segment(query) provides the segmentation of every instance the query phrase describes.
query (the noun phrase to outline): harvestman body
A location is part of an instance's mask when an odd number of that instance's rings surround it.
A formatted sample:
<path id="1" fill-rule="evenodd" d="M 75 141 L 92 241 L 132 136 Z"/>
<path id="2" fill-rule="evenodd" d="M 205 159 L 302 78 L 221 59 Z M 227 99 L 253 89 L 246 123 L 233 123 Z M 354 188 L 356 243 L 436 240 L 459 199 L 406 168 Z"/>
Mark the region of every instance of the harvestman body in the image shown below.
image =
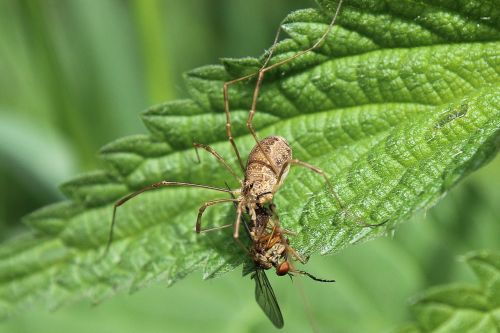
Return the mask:
<path id="1" fill-rule="evenodd" d="M 112 241 L 117 208 L 132 198 L 146 191 L 162 187 L 173 186 L 179 186 L 200 188 L 229 193 L 236 197 L 209 201 L 200 206 L 195 229 L 197 233 L 219 228 L 201 230 L 201 217 L 206 208 L 219 203 L 232 202 L 237 204 L 237 216 L 234 225 L 234 238 L 239 238 L 239 229 L 243 212 L 247 212 L 255 225 L 256 221 L 256 209 L 271 201 L 286 177 L 291 164 L 294 164 L 305 167 L 323 176 L 328 185 L 330 185 L 326 174 L 321 170 L 305 162 L 292 158 L 292 149 L 284 138 L 277 136 L 272 136 L 259 140 L 252 124 L 255 113 L 259 93 L 265 73 L 319 47 L 323 43 L 334 24 L 342 3 L 342 0 L 338 4 L 334 17 L 326 30 L 318 41 L 308 49 L 301 51 L 288 58 L 268 66 L 279 37 L 280 29 L 262 67 L 258 72 L 224 83 L 223 89 L 224 99 L 224 106 L 226 117 L 226 131 L 229 139 L 244 175 L 244 179 L 242 181 L 227 162 L 211 147 L 203 144 L 193 143 L 195 149 L 201 148 L 212 154 L 238 181 L 242 188 L 234 191 L 227 189 L 191 183 L 163 181 L 152 184 L 128 195 L 117 201 L 114 206 L 109 237 L 106 249 L 106 254 Z M 232 135 L 229 105 L 229 85 L 257 76 L 257 80 L 253 95 L 252 104 L 246 124 L 256 143 L 249 155 L 245 167 Z M 332 194 L 340 207 L 343 206 L 333 190 Z"/>

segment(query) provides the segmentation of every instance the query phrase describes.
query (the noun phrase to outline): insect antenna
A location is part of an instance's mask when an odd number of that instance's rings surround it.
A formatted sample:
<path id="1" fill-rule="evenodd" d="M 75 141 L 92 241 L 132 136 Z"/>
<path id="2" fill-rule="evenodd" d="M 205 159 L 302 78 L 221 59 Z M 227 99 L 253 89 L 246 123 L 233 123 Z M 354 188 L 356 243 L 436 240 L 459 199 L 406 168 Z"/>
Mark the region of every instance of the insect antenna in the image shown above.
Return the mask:
<path id="1" fill-rule="evenodd" d="M 300 274 L 301 275 L 305 275 L 312 279 L 313 280 L 320 282 L 330 283 L 332 282 L 336 282 L 335 280 L 331 279 L 324 279 L 318 278 L 311 274 L 305 271 L 297 270 L 293 272 Z"/>

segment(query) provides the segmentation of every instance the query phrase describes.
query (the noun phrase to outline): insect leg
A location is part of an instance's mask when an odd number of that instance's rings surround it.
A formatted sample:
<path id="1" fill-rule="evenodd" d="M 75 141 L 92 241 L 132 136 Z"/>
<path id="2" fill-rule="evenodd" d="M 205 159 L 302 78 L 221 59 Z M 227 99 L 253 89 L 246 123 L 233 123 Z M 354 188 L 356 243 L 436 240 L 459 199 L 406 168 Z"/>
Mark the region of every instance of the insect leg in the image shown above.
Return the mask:
<path id="1" fill-rule="evenodd" d="M 236 220 L 234 226 L 234 230 L 233 237 L 236 239 L 240 238 L 239 237 L 239 229 L 241 221 L 242 215 L 242 205 L 243 201 L 241 201 L 238 203 L 237 210 L 237 215 Z"/>
<path id="2" fill-rule="evenodd" d="M 226 189 L 220 188 L 204 185 L 188 183 L 180 182 L 161 181 L 161 182 L 154 183 L 136 191 L 124 197 L 117 201 L 114 205 L 111 224 L 109 233 L 108 240 L 105 251 L 102 257 L 106 256 L 109 251 L 113 238 L 114 228 L 116 220 L 116 214 L 117 208 L 124 204 L 129 200 L 147 191 L 156 189 L 162 187 L 173 186 L 192 187 L 199 188 L 208 189 L 216 191 L 230 193 L 234 192 Z"/>
<path id="3" fill-rule="evenodd" d="M 199 209 L 198 215 L 195 228 L 196 232 L 196 233 L 200 233 L 202 231 L 201 228 L 201 219 L 203 214 L 207 207 L 217 204 L 221 203 L 230 202 L 236 202 L 240 200 L 238 199 L 218 199 L 210 201 L 209 201 L 203 204 Z M 212 230 L 215 228 L 211 228 Z M 203 230 L 206 231 L 208 230 Z"/>
<path id="4" fill-rule="evenodd" d="M 284 172 L 289 164 L 294 164 L 305 167 L 319 174 L 324 178 L 326 183 L 329 188 L 332 195 L 340 208 L 340 209 L 345 210 L 345 208 L 337 194 L 334 190 L 332 185 L 324 171 L 320 169 L 305 162 L 295 159 L 288 161 L 284 164 L 280 173 L 278 177 L 278 184 L 279 184 L 284 173 Z M 358 217 L 354 217 L 350 212 L 346 211 L 349 216 L 354 218 L 354 221 L 358 224 L 364 227 L 378 227 L 383 225 L 389 220 L 386 220 L 380 223 L 372 224 L 367 223 L 363 221 Z"/>
<path id="5" fill-rule="evenodd" d="M 249 114 L 247 121 L 247 127 L 251 133 L 259 147 L 262 152 L 272 167 L 277 175 L 278 171 L 271 158 L 264 150 L 258 139 L 255 131 L 253 127 L 253 118 L 256 111 L 256 106 L 258 97 L 265 73 L 272 69 L 273 69 L 291 61 L 315 49 L 321 45 L 325 41 L 333 26 L 339 13 L 342 4 L 342 0 L 340 0 L 337 7 L 336 11 L 328 27 L 321 37 L 312 46 L 305 50 L 303 50 L 286 59 L 277 62 L 267 67 L 267 60 L 264 67 L 260 69 L 258 73 L 258 77 L 254 91 L 253 96 L 251 108 Z M 272 48 L 273 50 L 278 40 L 275 40 L 275 44 Z"/>
<path id="6" fill-rule="evenodd" d="M 223 88 L 224 104 L 224 108 L 226 116 L 226 132 L 229 140 L 237 157 L 241 168 L 244 173 L 245 171 L 245 167 L 242 160 L 238 149 L 233 138 L 231 128 L 231 123 L 229 107 L 229 86 L 238 82 L 245 80 L 254 76 L 256 74 L 251 74 L 234 80 L 232 80 L 224 83 Z"/>
<path id="7" fill-rule="evenodd" d="M 288 245 L 285 247 L 287 248 L 287 252 L 289 253 L 297 260 L 301 263 L 304 264 L 306 263 L 304 259 L 296 252 L 294 248 Z"/>
<path id="8" fill-rule="evenodd" d="M 282 181 L 281 177 L 282 178 L 289 165 L 292 164 L 298 165 L 309 169 L 322 176 L 327 184 L 329 188 L 337 203 L 341 209 L 344 209 L 344 205 L 342 203 L 340 199 L 334 190 L 327 176 L 324 171 L 312 165 L 297 159 L 293 159 L 284 163 L 280 173 L 279 172 L 277 184 L 278 184 Z"/>
<path id="9" fill-rule="evenodd" d="M 226 224 L 221 226 L 209 228 L 204 229 L 200 230 L 200 233 L 204 233 L 212 231 L 224 229 L 230 227 L 234 225 L 231 222 L 230 224 Z"/>
<path id="10" fill-rule="evenodd" d="M 216 152 L 212 147 L 199 143 L 193 143 L 198 160 L 199 162 L 200 160 L 198 152 L 198 148 L 201 148 L 207 151 L 211 154 L 228 170 L 241 185 L 242 185 L 242 181 L 228 163 L 223 159 L 221 155 Z"/>
<path id="11" fill-rule="evenodd" d="M 240 82 L 258 75 L 258 72 L 257 72 L 229 81 L 225 82 L 223 86 L 224 106 L 226 117 L 226 130 L 228 138 L 238 159 L 241 168 L 244 173 L 245 171 L 245 167 L 239 152 L 232 135 L 231 126 L 230 112 L 229 103 L 229 86 L 236 83 Z M 271 58 L 278 41 L 281 29 L 281 24 L 277 31 L 273 44 L 269 51 L 265 61 L 261 69 L 266 67 L 268 63 Z"/>

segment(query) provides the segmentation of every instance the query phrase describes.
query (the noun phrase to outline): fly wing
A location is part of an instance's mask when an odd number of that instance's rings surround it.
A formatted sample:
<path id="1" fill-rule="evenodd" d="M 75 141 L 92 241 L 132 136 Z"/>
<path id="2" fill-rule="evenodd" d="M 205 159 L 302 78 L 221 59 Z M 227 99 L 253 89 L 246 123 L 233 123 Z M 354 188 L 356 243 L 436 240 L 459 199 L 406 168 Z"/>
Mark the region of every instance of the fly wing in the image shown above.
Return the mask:
<path id="1" fill-rule="evenodd" d="M 284 326 L 284 322 L 283 317 L 273 290 L 264 270 L 257 268 L 251 278 L 254 279 L 256 284 L 255 293 L 255 297 L 257 302 L 266 315 L 277 328 L 281 328 Z"/>

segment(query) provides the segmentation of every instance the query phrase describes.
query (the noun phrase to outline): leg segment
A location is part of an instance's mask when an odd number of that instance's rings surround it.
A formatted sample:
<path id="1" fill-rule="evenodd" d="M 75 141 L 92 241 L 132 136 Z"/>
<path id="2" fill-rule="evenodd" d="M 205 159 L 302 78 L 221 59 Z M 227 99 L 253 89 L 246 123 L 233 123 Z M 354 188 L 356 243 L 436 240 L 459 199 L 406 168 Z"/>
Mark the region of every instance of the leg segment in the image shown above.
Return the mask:
<path id="1" fill-rule="evenodd" d="M 289 164 L 294 164 L 305 167 L 319 174 L 324 178 L 326 183 L 329 188 L 331 193 L 338 205 L 340 209 L 344 210 L 345 208 L 340 199 L 334 190 L 329 180 L 324 171 L 305 162 L 295 159 L 294 159 L 285 163 L 278 177 L 278 184 L 279 184 L 284 173 L 284 172 Z M 389 220 L 384 221 L 380 223 L 373 224 L 369 224 L 360 220 L 359 218 L 354 218 L 355 222 L 360 225 L 364 227 L 376 227 L 381 226 Z M 347 211 L 345 212 L 352 217 L 354 216 Z"/>
<path id="2" fill-rule="evenodd" d="M 219 230 L 227 228 L 231 226 L 233 226 L 232 222 L 231 224 L 226 224 L 221 226 L 209 228 L 204 229 L 200 230 L 200 233 L 204 233 L 212 231 Z"/>
<path id="3" fill-rule="evenodd" d="M 239 237 L 239 229 L 242 217 L 242 209 L 243 209 L 242 205 L 243 201 L 241 201 L 238 203 L 237 210 L 237 215 L 236 220 L 234 226 L 234 230 L 233 237 L 234 239 L 238 239 Z"/>
<path id="4" fill-rule="evenodd" d="M 223 86 L 224 106 L 226 117 L 226 130 L 228 138 L 238 159 L 241 168 L 244 173 L 245 171 L 245 167 L 242 161 L 240 154 L 232 136 L 231 125 L 230 113 L 229 102 L 229 86 L 233 84 L 237 83 L 256 76 L 260 72 L 256 72 L 230 81 L 225 82 Z M 269 51 L 269 53 L 261 69 L 265 68 L 269 62 L 271 58 L 278 41 L 281 29 L 281 23 L 277 32 L 272 46 Z"/>
<path id="5" fill-rule="evenodd" d="M 295 59 L 317 48 L 325 41 L 333 26 L 339 13 L 342 4 L 342 0 L 340 0 L 337 7 L 336 11 L 327 29 L 316 43 L 307 49 L 299 52 L 288 58 L 277 62 L 271 65 L 266 67 L 266 65 L 270 58 L 268 58 L 264 67 L 260 69 L 258 73 L 258 77 L 253 95 L 252 103 L 247 122 L 247 127 L 254 138 L 260 149 L 272 167 L 275 173 L 278 174 L 278 171 L 274 165 L 269 155 L 264 151 L 262 146 L 257 136 L 252 124 L 254 115 L 256 111 L 256 106 L 259 93 L 265 73 L 274 68 L 278 67 Z M 275 44 L 277 41 L 275 39 Z"/>
<path id="6" fill-rule="evenodd" d="M 238 149 L 233 138 L 231 128 L 231 123 L 229 107 L 229 86 L 238 82 L 245 80 L 254 76 L 254 73 L 231 81 L 225 82 L 223 86 L 224 108 L 226 116 L 226 132 L 229 140 L 237 157 L 238 161 L 243 172 L 245 172 L 245 167 L 242 160 Z"/>
<path id="7" fill-rule="evenodd" d="M 305 261 L 291 246 L 287 245 L 287 253 L 291 254 L 293 257 L 301 263 L 303 264 L 307 263 Z"/>
<path id="8" fill-rule="evenodd" d="M 241 185 L 242 185 L 242 181 L 227 162 L 222 158 L 220 154 L 219 154 L 211 147 L 210 146 L 199 143 L 193 143 L 197 157 L 199 163 L 200 162 L 200 158 L 198 152 L 198 148 L 201 148 L 207 151 L 211 154 L 228 170 Z"/>
<path id="9" fill-rule="evenodd" d="M 202 231 L 201 228 L 201 219 L 203 214 L 207 207 L 217 204 L 221 203 L 230 202 L 235 202 L 240 200 L 238 199 L 219 199 L 215 200 L 209 201 L 203 204 L 199 209 L 198 215 L 196 223 L 196 228 L 195 226 L 196 233 L 200 233 Z M 213 227 L 212 230 L 214 229 Z"/>
<path id="10" fill-rule="evenodd" d="M 327 184 L 335 200 L 341 209 L 344 209 L 344 205 L 342 203 L 340 199 L 334 190 L 326 174 L 320 169 L 305 162 L 296 159 L 292 159 L 292 160 L 287 161 L 283 166 L 280 173 L 279 172 L 277 184 L 280 184 L 281 181 L 285 171 L 290 164 L 293 164 L 301 166 L 309 169 L 322 176 Z"/>
<path id="11" fill-rule="evenodd" d="M 233 194 L 233 191 L 221 188 L 197 184 L 179 182 L 161 181 L 147 186 L 124 197 L 117 201 L 114 206 L 112 216 L 112 220 L 109 233 L 108 240 L 105 251 L 103 257 L 108 253 L 113 239 L 114 228 L 116 220 L 116 214 L 117 208 L 124 204 L 129 200 L 147 191 L 156 189 L 162 187 L 173 186 L 192 187 L 199 188 L 208 189 L 221 192 L 229 193 Z"/>

